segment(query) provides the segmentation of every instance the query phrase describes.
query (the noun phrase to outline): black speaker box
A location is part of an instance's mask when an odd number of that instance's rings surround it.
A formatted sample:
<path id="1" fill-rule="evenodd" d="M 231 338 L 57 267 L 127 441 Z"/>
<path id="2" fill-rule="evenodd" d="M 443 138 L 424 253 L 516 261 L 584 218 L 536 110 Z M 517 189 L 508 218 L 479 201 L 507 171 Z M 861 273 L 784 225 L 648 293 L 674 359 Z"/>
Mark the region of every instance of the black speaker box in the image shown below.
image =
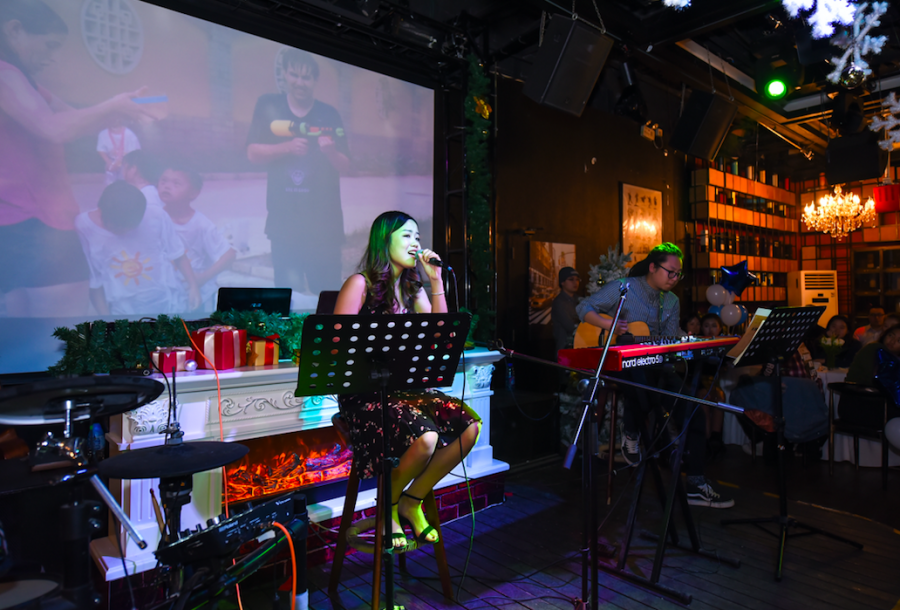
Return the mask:
<path id="1" fill-rule="evenodd" d="M 541 104 L 579 116 L 583 111 L 613 45 L 613 40 L 591 27 L 579 22 L 556 15 L 551 20 L 543 36 L 543 42 L 538 51 L 531 73 L 527 79 L 523 91 L 527 96 Z"/>
<path id="2" fill-rule="evenodd" d="M 877 178 L 884 174 L 887 162 L 887 152 L 882 150 L 878 144 L 880 134 L 867 130 L 858 134 L 845 136 L 830 141 L 826 150 L 826 178 L 829 184 L 839 184 Z"/>
<path id="3" fill-rule="evenodd" d="M 725 138 L 737 111 L 737 106 L 724 98 L 714 94 L 693 90 L 669 142 L 672 147 L 699 158 L 710 160 L 714 159 Z"/>

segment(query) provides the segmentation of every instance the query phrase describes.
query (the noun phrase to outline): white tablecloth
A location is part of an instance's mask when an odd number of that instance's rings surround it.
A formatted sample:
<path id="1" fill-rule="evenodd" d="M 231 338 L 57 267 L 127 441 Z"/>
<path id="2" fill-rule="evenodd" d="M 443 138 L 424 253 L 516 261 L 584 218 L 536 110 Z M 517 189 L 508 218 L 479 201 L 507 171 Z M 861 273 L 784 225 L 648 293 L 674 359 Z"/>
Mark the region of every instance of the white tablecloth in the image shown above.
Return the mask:
<path id="1" fill-rule="evenodd" d="M 869 467 L 881 467 L 881 445 L 879 441 L 860 438 L 859 444 L 860 466 Z M 739 424 L 735 415 L 726 411 L 724 420 L 723 435 L 723 441 L 728 444 L 749 445 L 750 441 Z M 835 461 L 848 461 L 852 463 L 854 459 L 853 436 L 836 432 L 834 444 Z M 730 396 L 730 390 L 735 387 L 740 374 L 756 374 L 756 372 L 743 369 L 728 369 L 721 372 L 721 383 L 727 397 Z M 827 387 L 830 383 L 841 382 L 846 378 L 847 369 L 836 369 L 819 372 L 819 376 L 822 381 L 825 394 L 826 405 L 830 398 Z M 900 454 L 895 449 L 889 448 L 889 466 L 900 466 Z M 823 459 L 828 460 L 828 443 L 823 447 Z M 835 394 L 835 410 L 840 398 Z M 760 442 L 757 455 L 761 455 L 762 446 Z"/>

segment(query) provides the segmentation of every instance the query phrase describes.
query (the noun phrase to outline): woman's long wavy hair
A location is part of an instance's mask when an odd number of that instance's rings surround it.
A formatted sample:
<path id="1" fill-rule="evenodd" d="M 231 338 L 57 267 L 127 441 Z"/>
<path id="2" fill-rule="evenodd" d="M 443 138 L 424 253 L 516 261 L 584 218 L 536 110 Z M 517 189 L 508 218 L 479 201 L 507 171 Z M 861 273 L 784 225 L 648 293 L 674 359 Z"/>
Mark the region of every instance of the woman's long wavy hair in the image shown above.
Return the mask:
<path id="1" fill-rule="evenodd" d="M 651 263 L 657 266 L 664 265 L 669 256 L 675 256 L 681 261 L 683 261 L 683 254 L 680 248 L 676 245 L 670 242 L 666 242 L 653 248 L 646 258 L 633 265 L 629 273 L 629 277 L 641 277 L 650 274 L 650 265 Z"/>
<path id="2" fill-rule="evenodd" d="M 68 35 L 68 27 L 61 17 L 51 8 L 41 0 L 0 0 L 0 28 L 10 21 L 15 20 L 20 22 L 25 32 L 32 35 L 44 35 L 51 34 Z M 14 51 L 10 47 L 0 29 L 0 59 L 20 69 L 32 85 L 36 87 L 33 75 L 29 74 Z"/>
<path id="3" fill-rule="evenodd" d="M 416 220 L 404 212 L 391 211 L 380 214 L 374 221 L 371 228 L 367 247 L 360 265 L 360 271 L 367 281 L 367 304 L 371 309 L 380 313 L 391 313 L 396 311 L 398 305 L 391 277 L 390 243 L 392 234 L 403 226 L 408 220 Z M 415 296 L 422 286 L 416 269 L 404 269 L 399 278 L 403 303 L 399 305 L 413 311 Z"/>

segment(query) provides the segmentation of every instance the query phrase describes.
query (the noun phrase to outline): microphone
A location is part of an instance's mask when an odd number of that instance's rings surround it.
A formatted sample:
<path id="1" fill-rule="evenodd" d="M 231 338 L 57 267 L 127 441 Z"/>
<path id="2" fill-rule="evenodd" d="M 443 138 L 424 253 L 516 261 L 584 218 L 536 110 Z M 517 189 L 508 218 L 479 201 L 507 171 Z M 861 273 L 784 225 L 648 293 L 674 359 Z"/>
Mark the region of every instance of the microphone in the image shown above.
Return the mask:
<path id="1" fill-rule="evenodd" d="M 445 263 L 441 260 L 433 257 L 425 260 L 428 264 L 439 267 L 444 268 L 450 269 L 450 267 L 444 264 Z M 416 258 L 424 251 L 420 250 L 416 252 Z"/>

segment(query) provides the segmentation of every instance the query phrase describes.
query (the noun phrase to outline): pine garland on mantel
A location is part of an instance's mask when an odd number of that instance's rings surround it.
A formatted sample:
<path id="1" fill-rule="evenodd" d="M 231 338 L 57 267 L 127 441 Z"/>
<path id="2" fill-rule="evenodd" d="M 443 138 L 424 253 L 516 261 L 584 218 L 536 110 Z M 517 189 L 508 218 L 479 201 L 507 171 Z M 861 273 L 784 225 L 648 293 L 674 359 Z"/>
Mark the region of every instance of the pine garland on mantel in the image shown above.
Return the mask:
<path id="1" fill-rule="evenodd" d="M 496 312 L 492 308 L 491 288 L 494 276 L 494 264 L 491 240 L 491 175 L 489 155 L 489 141 L 492 119 L 492 109 L 488 102 L 490 91 L 490 81 L 476 55 L 469 54 L 468 92 L 465 102 L 466 133 L 465 140 L 467 179 L 468 244 L 471 278 L 470 301 L 473 313 L 477 315 L 480 322 L 475 331 L 475 338 L 483 341 L 493 338 Z"/>
<path id="2" fill-rule="evenodd" d="M 150 367 L 148 352 L 160 347 L 191 346 L 190 340 L 184 328 L 185 323 L 191 332 L 216 324 L 233 326 L 247 331 L 248 336 L 266 337 L 275 334 L 279 335 L 281 354 L 288 355 L 300 347 L 303 322 L 309 314 L 291 313 L 287 320 L 278 315 L 254 311 L 247 312 L 231 310 L 226 312 L 217 311 L 206 320 L 182 322 L 182 318 L 163 315 L 139 321 L 120 320 L 110 323 L 102 320 L 80 323 L 73 328 L 57 327 L 52 335 L 65 343 L 64 355 L 58 363 L 49 368 L 48 372 L 54 375 L 83 375 L 109 372 L 118 369 L 137 369 Z"/>

